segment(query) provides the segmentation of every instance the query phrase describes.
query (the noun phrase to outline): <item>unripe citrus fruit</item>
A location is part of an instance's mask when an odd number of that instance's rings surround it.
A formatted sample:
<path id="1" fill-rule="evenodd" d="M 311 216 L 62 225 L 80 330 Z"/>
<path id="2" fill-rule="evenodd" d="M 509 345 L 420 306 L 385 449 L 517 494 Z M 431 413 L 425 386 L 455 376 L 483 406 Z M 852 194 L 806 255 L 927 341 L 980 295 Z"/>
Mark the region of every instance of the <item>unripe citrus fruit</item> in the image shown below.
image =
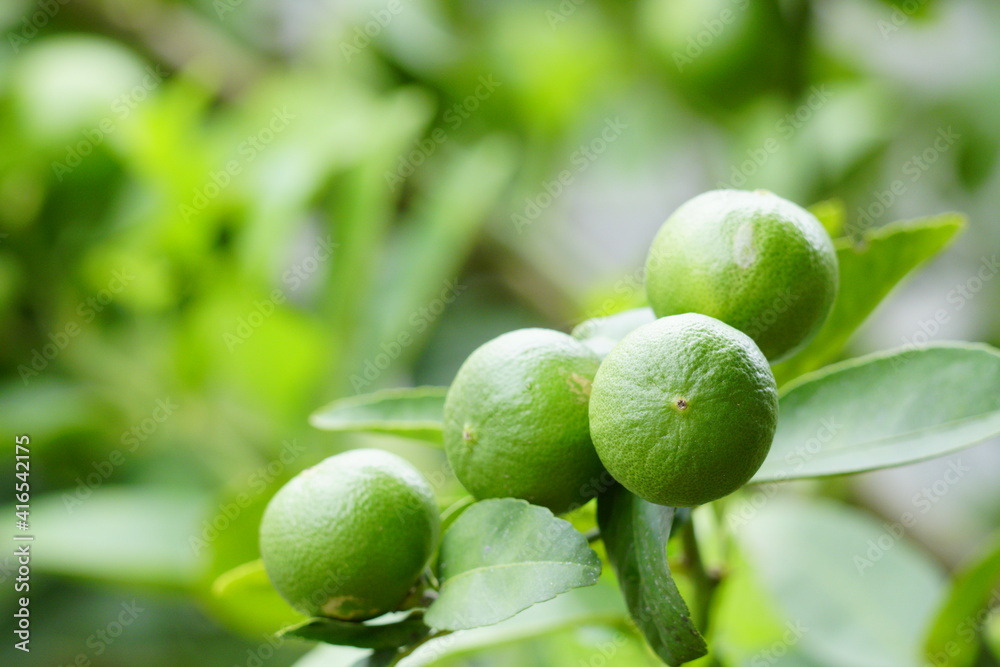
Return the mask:
<path id="1" fill-rule="evenodd" d="M 778 406 L 776 383 L 766 360 L 749 336 L 717 320 L 697 313 L 666 317 L 642 326 L 625 337 L 605 358 L 594 381 L 590 407 L 590 421 L 595 447 L 608 472 L 625 487 L 648 502 L 674 506 L 696 506 L 722 497 L 745 485 L 763 463 L 775 433 Z"/>
<path id="2" fill-rule="evenodd" d="M 818 331 L 832 308 L 838 284 L 837 258 L 831 239 L 819 221 L 810 212 L 767 191 L 716 190 L 704 193 L 686 202 L 671 215 L 656 235 L 648 255 L 646 288 L 649 301 L 658 317 L 691 312 L 712 316 L 748 334 L 769 360 L 776 361 L 793 353 Z"/>
<path id="3" fill-rule="evenodd" d="M 444 443 L 449 461 L 462 484 L 477 498 L 518 497 L 561 514 L 597 495 L 603 470 L 590 438 L 588 412 L 591 384 L 600 362 L 594 351 L 570 336 L 557 331 L 533 328 L 509 332 L 482 345 L 465 360 L 448 392 L 444 409 Z"/>
<path id="4" fill-rule="evenodd" d="M 335 455 L 297 475 L 278 491 L 266 508 L 260 527 L 260 548 L 265 568 L 274 587 L 295 608 L 306 615 L 360 621 L 397 609 L 419 578 L 436 547 L 439 530 L 439 513 L 429 484 L 415 468 L 398 456 L 381 450 L 359 449 Z"/>

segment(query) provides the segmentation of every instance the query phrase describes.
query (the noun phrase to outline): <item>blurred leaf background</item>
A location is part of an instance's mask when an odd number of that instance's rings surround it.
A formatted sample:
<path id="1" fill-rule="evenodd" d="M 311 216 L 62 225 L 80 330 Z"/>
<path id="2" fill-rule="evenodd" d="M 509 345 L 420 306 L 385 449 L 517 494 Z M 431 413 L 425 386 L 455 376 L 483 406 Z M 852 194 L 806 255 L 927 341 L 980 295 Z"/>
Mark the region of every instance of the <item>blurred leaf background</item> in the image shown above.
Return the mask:
<path id="1" fill-rule="evenodd" d="M 311 647 L 290 640 L 275 648 L 264 636 L 283 612 L 221 605 L 209 592 L 215 576 L 257 558 L 256 525 L 266 500 L 290 475 L 343 448 L 371 444 L 398 451 L 426 471 L 445 507 L 462 495 L 438 450 L 411 440 L 318 432 L 306 423 L 309 413 L 334 398 L 400 385 L 447 384 L 469 351 L 500 332 L 529 325 L 559 328 L 641 304 L 644 251 L 660 223 L 681 201 L 712 187 L 766 188 L 803 204 L 838 198 L 845 205 L 847 237 L 892 221 L 958 209 L 971 219 L 965 234 L 877 310 L 840 356 L 952 338 L 1000 343 L 1000 224 L 1000 5 L 986 0 L 513 0 L 501 3 L 478 0 L 8 0 L 0 8 L 0 422 L 11 440 L 0 457 L 5 470 L 13 470 L 13 433 L 31 435 L 33 660 L 39 664 L 148 665 L 291 665 Z M 827 495 L 847 502 L 816 509 L 816 525 L 856 535 L 918 507 L 919 519 L 905 537 L 923 553 L 896 555 L 919 581 L 886 595 L 940 596 L 943 574 L 977 553 L 1000 526 L 1000 451 L 994 441 L 954 457 L 897 470 L 792 486 L 789 495 Z M 809 616 L 808 599 L 787 610 L 761 600 L 766 585 L 795 588 L 797 572 L 774 572 L 773 558 L 808 562 L 821 539 L 791 541 L 773 555 L 775 540 L 807 517 L 801 499 L 763 515 L 717 617 L 721 664 L 748 664 L 782 634 L 785 618 Z M 512 665 L 643 664 L 650 656 L 626 625 L 613 587 L 602 585 L 576 599 L 575 615 L 544 638 L 514 627 L 494 634 L 489 652 L 456 653 L 440 664 Z M 798 664 L 844 664 L 870 640 L 863 632 L 831 644 L 786 650 Z M 13 609 L 16 561 L 0 555 L 0 601 Z M 971 470 L 945 493 L 922 496 L 958 458 Z M 0 649 L 3 662 L 20 658 L 7 641 Z M 884 614 L 914 608 L 897 600 Z M 865 596 L 837 604 L 875 605 Z"/>

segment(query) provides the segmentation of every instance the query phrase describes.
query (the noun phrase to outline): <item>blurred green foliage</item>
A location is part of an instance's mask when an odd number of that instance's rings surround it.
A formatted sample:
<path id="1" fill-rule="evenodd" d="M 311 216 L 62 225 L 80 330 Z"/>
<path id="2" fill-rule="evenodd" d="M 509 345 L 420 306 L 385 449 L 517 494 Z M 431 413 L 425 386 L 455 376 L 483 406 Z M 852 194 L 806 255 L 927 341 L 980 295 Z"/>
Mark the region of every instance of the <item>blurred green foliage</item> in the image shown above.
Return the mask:
<path id="1" fill-rule="evenodd" d="M 412 442 L 315 431 L 308 414 L 334 398 L 396 385 L 447 383 L 468 352 L 497 333 L 529 324 L 562 328 L 641 303 L 641 257 L 657 226 L 680 201 L 712 186 L 765 187 L 804 204 L 832 198 L 843 200 L 848 233 L 954 208 L 970 215 L 969 232 L 887 314 L 853 343 L 859 349 L 899 345 L 940 307 L 949 318 L 939 335 L 1000 342 L 1000 281 L 969 283 L 1000 244 L 1000 123 L 1000 7 L 985 0 L 636 0 L 511 0 L 360 0 L 344 3 L 244 0 L 16 0 L 0 6 L 0 367 L 0 421 L 5 432 L 31 435 L 33 524 L 38 536 L 32 584 L 35 659 L 44 664 L 171 665 L 249 664 L 272 649 L 258 621 L 219 603 L 208 590 L 216 576 L 256 558 L 256 526 L 264 504 L 281 481 L 340 448 L 370 442 L 402 453 L 427 472 L 444 504 L 461 496 L 440 451 Z M 601 623 L 576 619 L 548 636 L 494 650 L 489 665 L 578 664 L 611 642 L 608 664 L 638 665 L 649 656 L 605 598 L 586 593 Z M 951 539 L 968 552 L 1000 524 L 996 488 L 962 501 L 972 517 Z M 774 631 L 721 627 L 725 664 L 738 664 Z M 133 598 L 144 610 L 116 642 L 94 639 Z M 0 601 L 13 606 L 11 555 L 0 557 Z M 309 646 L 287 642 L 269 664 L 289 664 Z M 862 505 L 866 498 L 834 482 L 823 490 Z M 769 582 L 734 582 L 753 596 Z M 2 455 L 4 470 L 12 469 L 13 444 Z M 957 302 L 952 285 L 968 287 Z M 440 664 L 471 664 L 458 656 Z"/>

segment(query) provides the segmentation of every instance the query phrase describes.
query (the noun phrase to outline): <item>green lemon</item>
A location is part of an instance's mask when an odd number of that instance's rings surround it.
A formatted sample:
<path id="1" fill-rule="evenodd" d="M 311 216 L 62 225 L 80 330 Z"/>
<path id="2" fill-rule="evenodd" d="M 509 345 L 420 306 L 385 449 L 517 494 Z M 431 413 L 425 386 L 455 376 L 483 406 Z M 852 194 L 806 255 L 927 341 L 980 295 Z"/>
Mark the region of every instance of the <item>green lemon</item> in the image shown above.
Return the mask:
<path id="1" fill-rule="evenodd" d="M 775 433 L 778 405 L 776 384 L 766 359 L 749 337 L 722 322 L 698 313 L 665 317 L 642 326 L 625 337 L 605 358 L 594 380 L 590 406 L 590 421 L 595 447 L 606 468 L 623 486 L 647 501 L 670 506 L 696 506 L 722 497 L 745 485 L 763 463 Z"/>
<path id="2" fill-rule="evenodd" d="M 294 608 L 307 615 L 358 621 L 375 617 L 398 608 L 421 575 L 438 543 L 439 514 L 430 485 L 415 468 L 398 456 L 381 450 L 359 449 L 335 455 L 297 475 L 278 491 L 266 508 L 260 527 L 260 549 L 265 568 L 274 587 Z"/>
<path id="3" fill-rule="evenodd" d="M 604 472 L 589 436 L 588 405 L 592 382 L 600 362 L 594 351 L 565 333 L 543 329 L 524 329 L 506 333 L 482 345 L 465 360 L 448 392 L 444 409 L 444 441 L 448 459 L 461 483 L 477 498 L 514 497 L 547 507 L 557 515 L 584 503 L 599 492 Z"/>
<path id="4" fill-rule="evenodd" d="M 646 286 L 649 302 L 658 317 L 691 312 L 712 316 L 748 334 L 770 361 L 787 357 L 806 343 L 819 329 L 832 309 L 838 282 L 838 265 L 831 239 L 819 221 L 806 210 L 767 191 L 716 190 L 699 195 L 679 207 L 661 227 L 648 253 Z"/>

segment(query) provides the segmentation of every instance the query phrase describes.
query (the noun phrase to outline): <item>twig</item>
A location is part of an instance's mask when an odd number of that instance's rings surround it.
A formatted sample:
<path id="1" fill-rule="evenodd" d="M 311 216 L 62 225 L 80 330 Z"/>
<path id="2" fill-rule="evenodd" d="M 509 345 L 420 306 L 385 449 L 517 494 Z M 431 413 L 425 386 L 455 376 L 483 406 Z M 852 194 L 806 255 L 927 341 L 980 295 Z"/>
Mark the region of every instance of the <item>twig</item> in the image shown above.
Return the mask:
<path id="1" fill-rule="evenodd" d="M 704 566 L 695 534 L 693 521 L 688 521 L 682 529 L 682 538 L 686 564 L 692 580 L 695 585 L 695 608 L 693 612 L 693 616 L 696 626 L 703 635 L 708 629 L 711 604 L 716 590 L 720 582 L 718 574 L 708 572 Z"/>

